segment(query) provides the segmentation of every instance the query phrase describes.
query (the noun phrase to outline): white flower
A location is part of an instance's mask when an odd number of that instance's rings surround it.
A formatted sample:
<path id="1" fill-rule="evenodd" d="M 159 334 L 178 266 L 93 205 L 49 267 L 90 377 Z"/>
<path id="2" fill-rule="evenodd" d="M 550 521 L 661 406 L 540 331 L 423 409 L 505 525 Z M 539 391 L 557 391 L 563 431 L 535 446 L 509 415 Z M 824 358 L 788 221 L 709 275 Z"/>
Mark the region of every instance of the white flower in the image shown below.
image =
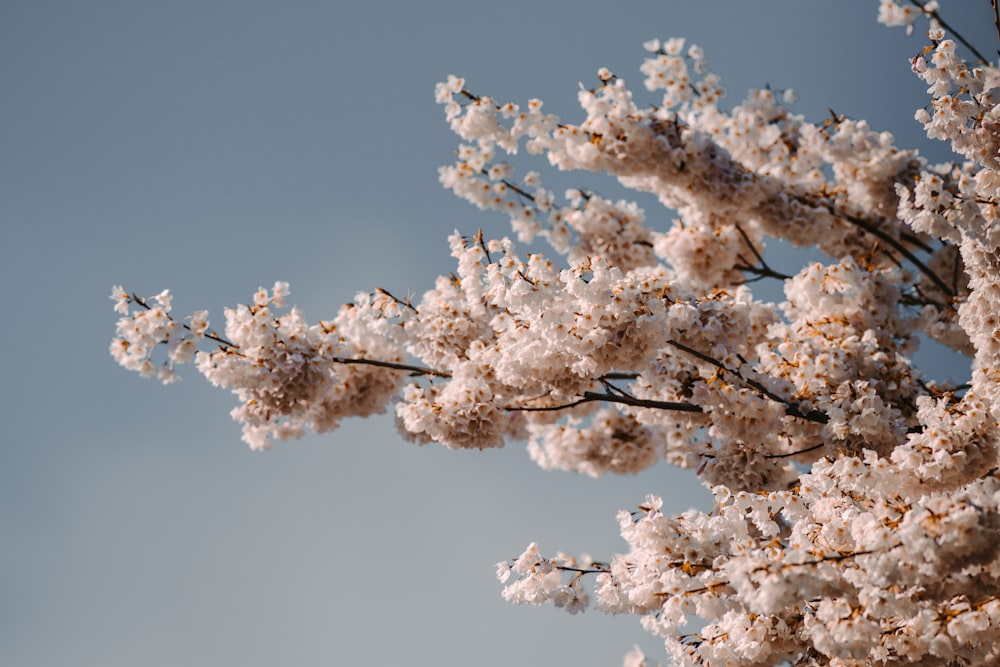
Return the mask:
<path id="1" fill-rule="evenodd" d="M 130 298 L 127 292 L 120 286 L 115 285 L 113 288 L 110 297 L 115 303 L 114 309 L 116 313 L 123 315 L 127 315 L 129 310 Z"/>

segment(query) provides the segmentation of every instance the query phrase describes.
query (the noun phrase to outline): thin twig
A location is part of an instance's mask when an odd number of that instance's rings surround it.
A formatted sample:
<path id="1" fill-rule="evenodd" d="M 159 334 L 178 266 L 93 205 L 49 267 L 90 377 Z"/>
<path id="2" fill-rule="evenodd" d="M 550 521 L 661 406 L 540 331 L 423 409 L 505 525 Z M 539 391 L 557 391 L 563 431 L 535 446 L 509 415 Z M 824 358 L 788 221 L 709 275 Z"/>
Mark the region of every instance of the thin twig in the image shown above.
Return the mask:
<path id="1" fill-rule="evenodd" d="M 734 226 L 761 266 L 765 268 L 767 266 L 761 254 L 754 245 L 741 225 L 735 224 Z"/>
<path id="2" fill-rule="evenodd" d="M 376 291 L 388 297 L 398 304 L 409 309 L 415 314 L 419 314 L 419 311 L 411 303 L 409 299 L 403 300 L 396 297 L 388 291 L 380 287 L 376 287 Z"/>
<path id="3" fill-rule="evenodd" d="M 900 231 L 900 239 L 919 248 L 921 250 L 928 253 L 932 253 L 935 250 L 929 244 L 924 241 L 916 234 L 904 229 Z"/>
<path id="4" fill-rule="evenodd" d="M 484 251 L 486 259 L 488 264 L 494 264 L 487 246 L 484 240 L 482 228 L 479 228 L 476 236 L 474 240 L 480 247 Z"/>
<path id="5" fill-rule="evenodd" d="M 594 563 L 594 568 L 579 568 L 559 565 L 552 563 L 553 568 L 561 571 L 576 572 L 581 574 L 604 573 L 610 572 L 610 566 L 603 563 Z"/>
<path id="6" fill-rule="evenodd" d="M 825 447 L 827 443 L 824 442 L 801 450 L 780 454 L 763 455 L 765 456 L 762 458 L 768 459 L 787 458 L 810 452 Z"/>
<path id="7" fill-rule="evenodd" d="M 924 3 L 919 0 L 911 0 L 911 3 L 921 9 L 922 12 L 936 20 L 940 26 L 949 32 L 961 43 L 972 52 L 979 61 L 985 64 L 989 63 L 988 59 L 983 56 L 978 50 L 950 25 L 944 21 L 944 20 L 936 10 L 931 10 L 927 9 Z M 996 0 L 993 0 L 994 12 L 996 17 Z"/>
<path id="8" fill-rule="evenodd" d="M 508 411 L 537 412 L 557 411 L 571 408 L 583 404 L 593 402 L 606 402 L 623 404 L 637 407 L 697 413 L 705 412 L 700 406 L 682 402 L 660 401 L 648 399 L 640 399 L 629 396 L 608 393 L 584 392 L 581 399 L 568 403 L 552 406 L 535 407 L 525 406 L 508 406 L 503 409 Z"/>
<path id="9" fill-rule="evenodd" d="M 633 372 L 612 372 L 602 375 L 598 380 L 629 380 L 638 378 L 639 373 Z"/>
<path id="10" fill-rule="evenodd" d="M 674 340 L 667 340 L 668 344 L 678 349 L 718 368 L 736 377 L 771 400 L 784 405 L 786 415 L 804 419 L 818 423 L 825 424 L 829 422 L 829 415 L 819 410 L 812 410 L 804 413 L 798 406 L 770 391 L 759 382 L 751 378 L 747 378 L 737 371 L 731 369 L 712 357 Z"/>
<path id="11" fill-rule="evenodd" d="M 593 401 L 593 399 L 586 398 L 582 398 L 568 403 L 551 406 L 534 407 L 526 406 L 506 406 L 502 409 L 509 412 L 553 412 L 572 408 L 582 404 L 588 403 Z"/>
<path id="12" fill-rule="evenodd" d="M 646 399 L 638 399 L 633 397 L 608 394 L 602 394 L 594 392 L 584 392 L 583 397 L 584 401 L 602 401 L 621 404 L 638 407 L 669 410 L 696 413 L 702 413 L 705 411 L 700 406 L 688 403 L 669 401 L 661 401 Z"/>
<path id="13" fill-rule="evenodd" d="M 342 364 L 357 364 L 368 365 L 397 370 L 408 371 L 414 376 L 430 375 L 438 377 L 451 378 L 451 373 L 427 367 L 371 359 L 355 358 L 333 357 L 331 361 Z M 234 351 L 239 349 L 239 345 L 225 339 L 213 333 L 203 333 L 204 337 L 213 340 L 221 345 Z M 148 310 L 153 309 L 145 300 L 133 293 L 130 300 Z M 190 326 L 182 322 L 183 329 L 193 331 Z M 175 321 L 171 316 L 167 314 L 168 319 Z"/>
<path id="14" fill-rule="evenodd" d="M 216 342 L 224 347 L 234 350 L 239 350 L 239 345 L 225 339 L 211 331 L 205 331 L 202 336 Z M 133 292 L 130 299 L 134 303 L 148 310 L 152 310 L 152 306 L 148 305 L 145 300 Z M 188 324 L 181 322 L 181 325 L 185 330 L 193 332 L 193 330 Z M 171 321 L 176 321 L 173 317 L 167 314 L 167 318 Z"/>
<path id="15" fill-rule="evenodd" d="M 448 378 L 452 377 L 451 373 L 427 367 L 384 361 L 361 358 L 353 358 L 333 357 L 331 360 L 336 363 L 345 364 L 357 364 L 368 365 L 397 370 L 408 371 L 414 376 L 429 375 L 439 377 Z"/>
<path id="16" fill-rule="evenodd" d="M 954 293 L 944 281 L 900 242 L 896 239 L 870 222 L 861 218 L 839 210 L 831 203 L 810 202 L 807 198 L 801 196 L 800 201 L 806 205 L 816 205 L 825 209 L 832 215 L 849 223 L 877 237 L 902 255 L 941 289 L 948 297 L 954 297 Z"/>
<path id="17" fill-rule="evenodd" d="M 789 280 L 792 276 L 776 271 L 766 266 L 762 267 L 752 266 L 745 262 L 742 257 L 737 257 L 745 263 L 735 265 L 734 268 L 740 271 L 747 273 L 754 274 L 756 278 L 745 280 L 744 283 L 747 283 L 766 278 L 772 278 L 782 280 Z"/>
<path id="18" fill-rule="evenodd" d="M 745 264 L 735 266 L 736 269 L 744 272 L 751 273 L 758 276 L 755 280 L 767 277 L 783 280 L 788 280 L 791 276 L 773 270 L 764 259 L 760 251 L 756 248 L 743 228 L 738 223 L 734 226 L 756 259 L 758 265 L 752 265 L 741 256 L 737 258 Z"/>

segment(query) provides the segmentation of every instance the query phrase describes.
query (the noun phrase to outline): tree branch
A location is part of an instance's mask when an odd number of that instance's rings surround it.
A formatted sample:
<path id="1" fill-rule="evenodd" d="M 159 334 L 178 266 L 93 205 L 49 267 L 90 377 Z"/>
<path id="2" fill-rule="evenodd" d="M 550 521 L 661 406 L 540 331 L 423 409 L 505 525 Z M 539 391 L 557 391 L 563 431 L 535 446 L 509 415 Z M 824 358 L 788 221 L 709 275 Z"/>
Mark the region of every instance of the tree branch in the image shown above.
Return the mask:
<path id="1" fill-rule="evenodd" d="M 729 368 L 717 360 L 675 340 L 668 340 L 668 344 L 678 349 L 718 368 L 734 376 L 769 399 L 785 406 L 785 413 L 789 416 L 800 418 L 822 424 L 829 423 L 829 415 L 819 410 L 804 411 L 790 401 L 773 393 L 757 381 L 743 376 L 742 374 Z"/>
<path id="2" fill-rule="evenodd" d="M 985 64 L 989 64 L 989 60 L 984 56 L 968 41 L 942 18 L 936 10 L 931 10 L 926 8 L 925 3 L 918 0 L 911 0 L 911 3 L 916 6 L 925 14 L 936 20 L 940 25 L 943 28 L 953 35 L 957 40 L 972 52 L 979 61 Z M 996 17 L 996 0 L 993 0 L 994 14 Z M 997 33 L 1000 34 L 1000 28 Z"/>
<path id="3" fill-rule="evenodd" d="M 231 350 L 238 350 L 240 346 L 220 336 L 210 330 L 203 333 L 203 337 L 207 338 L 216 342 L 222 346 Z M 146 303 L 145 298 L 140 297 L 133 292 L 129 298 L 130 301 L 148 310 L 152 310 L 152 307 Z M 187 324 L 181 321 L 181 326 L 190 333 L 194 330 Z M 171 322 L 177 322 L 168 312 L 166 316 Z"/>
<path id="4" fill-rule="evenodd" d="M 909 261 L 922 273 L 938 286 L 948 297 L 955 297 L 954 292 L 942 279 L 900 242 L 870 222 L 859 217 L 837 210 L 833 203 L 810 202 L 807 197 L 799 197 L 802 203 L 808 205 L 816 205 L 825 209 L 832 215 L 849 223 L 880 239 L 902 255 Z M 949 305 L 950 310 L 954 307 Z"/>
<path id="5" fill-rule="evenodd" d="M 418 366 L 393 362 L 383 361 L 361 358 L 353 358 L 333 357 L 331 360 L 336 363 L 345 364 L 355 364 L 368 365 L 396 370 L 409 371 L 412 376 L 417 376 L 428 375 L 447 378 L 453 377 L 451 373 L 427 367 Z"/>

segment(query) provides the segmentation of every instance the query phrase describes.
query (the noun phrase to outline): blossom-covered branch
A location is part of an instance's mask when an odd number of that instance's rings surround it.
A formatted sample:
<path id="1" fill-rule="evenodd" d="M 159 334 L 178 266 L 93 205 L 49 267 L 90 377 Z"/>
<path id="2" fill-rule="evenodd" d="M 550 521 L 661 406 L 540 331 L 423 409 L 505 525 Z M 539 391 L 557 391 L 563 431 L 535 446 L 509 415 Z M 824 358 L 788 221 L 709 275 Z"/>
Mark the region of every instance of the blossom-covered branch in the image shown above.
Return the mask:
<path id="1" fill-rule="evenodd" d="M 595 86 L 578 93 L 583 117 L 572 123 L 545 111 L 537 98 L 523 106 L 476 93 L 457 75 L 438 85 L 435 94 L 460 142 L 454 163 L 439 170 L 442 185 L 480 208 L 508 216 L 515 239 L 455 232 L 448 240 L 456 266 L 418 299 L 402 299 L 381 288 L 359 294 L 330 319 L 308 324 L 281 282 L 226 312 L 224 334 L 211 331 L 205 311 L 176 321 L 169 291 L 146 300 L 115 287 L 112 297 L 120 317 L 111 352 L 122 366 L 171 383 L 179 364 L 191 362 L 213 383 L 238 395 L 234 416 L 252 448 L 336 427 L 343 418 L 392 411 L 406 439 L 478 450 L 522 440 L 538 465 L 590 475 L 631 474 L 662 462 L 693 470 L 715 495 L 715 508 L 668 516 L 655 493 L 617 519 L 628 550 L 603 562 L 585 555 L 545 557 L 534 542 L 517 558 L 497 565 L 506 600 L 555 605 L 574 613 L 588 608 L 637 615 L 677 665 L 828 666 L 962 664 L 983 667 L 1000 664 L 1000 429 L 1000 71 L 946 24 L 938 2 L 879 0 L 879 21 L 909 28 L 926 19 L 927 39 L 903 76 L 917 76 L 928 86 L 929 104 L 915 113 L 930 138 L 948 142 L 956 159 L 935 166 L 866 123 L 836 114 L 812 122 L 792 111 L 793 91 L 755 90 L 733 106 L 701 49 L 678 38 L 645 43 L 645 102 L 624 78 L 602 68 Z M 636 203 L 574 188 L 557 197 L 534 169 L 517 176 L 521 163 L 537 157 L 556 169 L 602 174 L 635 192 L 650 193 L 669 212 L 670 224 L 656 227 Z M 969 357 L 972 373 L 959 384 L 931 381 L 914 366 L 913 353 L 931 338 Z M 768 264 L 768 240 L 821 250 L 826 257 L 784 274 Z M 751 288 L 761 279 L 782 281 L 784 302 L 764 301 Z M 697 633 L 683 630 L 694 616 L 705 624 Z M 645 665 L 643 655 L 632 652 L 627 667 Z M 975 56 L 971 66 L 959 53 L 960 43 Z"/>

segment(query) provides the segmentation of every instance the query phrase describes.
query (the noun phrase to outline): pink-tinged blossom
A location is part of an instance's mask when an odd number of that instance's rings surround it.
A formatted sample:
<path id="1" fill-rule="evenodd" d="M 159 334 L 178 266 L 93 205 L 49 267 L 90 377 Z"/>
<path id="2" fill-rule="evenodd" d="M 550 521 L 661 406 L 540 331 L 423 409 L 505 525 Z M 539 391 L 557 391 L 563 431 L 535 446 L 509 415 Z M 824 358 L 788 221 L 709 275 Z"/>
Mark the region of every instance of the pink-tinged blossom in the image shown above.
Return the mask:
<path id="1" fill-rule="evenodd" d="M 146 300 L 115 286 L 110 297 L 120 318 L 110 352 L 120 366 L 168 383 L 185 362 L 239 398 L 233 414 L 251 448 L 335 428 L 343 418 L 392 411 L 404 437 L 457 449 L 486 449 L 522 440 L 539 466 L 591 475 L 633 474 L 664 461 L 694 471 L 715 495 L 713 510 L 672 514 L 655 494 L 616 516 L 626 548 L 606 562 L 559 553 L 547 558 L 535 544 L 495 569 L 508 601 L 640 616 L 643 628 L 661 639 L 672 665 L 1000 665 L 1000 478 L 997 474 L 1000 408 L 1000 69 L 969 61 L 938 15 L 940 4 L 880 1 L 877 20 L 909 30 L 926 19 L 930 44 L 900 70 L 926 84 L 929 103 L 915 114 L 929 138 L 948 143 L 956 160 L 934 166 L 867 122 L 836 115 L 812 121 L 790 110 L 795 93 L 765 87 L 732 104 L 701 48 L 680 38 L 647 40 L 639 88 L 605 67 L 579 93 L 580 118 L 570 122 L 544 112 L 540 99 L 518 104 L 478 94 L 461 77 L 449 76 L 434 92 L 460 142 L 455 161 L 438 172 L 442 185 L 481 209 L 508 217 L 515 239 L 456 231 L 448 240 L 455 267 L 417 300 L 363 291 L 331 319 L 309 324 L 281 281 L 226 312 L 224 332 L 211 330 L 206 311 L 176 320 L 168 290 Z M 559 170 L 601 174 L 636 192 L 651 194 L 667 210 L 649 213 L 627 199 L 611 200 L 579 187 L 556 196 L 536 170 L 520 170 L 520 148 Z M 960 384 L 932 381 L 915 368 L 913 353 L 929 337 L 971 358 L 971 375 Z M 771 240 L 819 250 L 817 258 L 786 274 L 767 263 Z M 753 291 L 757 280 L 780 281 L 784 301 L 766 302 Z M 625 667 L 648 666 L 638 649 L 625 656 Z M 546 242 L 553 253 L 517 246 Z"/>

